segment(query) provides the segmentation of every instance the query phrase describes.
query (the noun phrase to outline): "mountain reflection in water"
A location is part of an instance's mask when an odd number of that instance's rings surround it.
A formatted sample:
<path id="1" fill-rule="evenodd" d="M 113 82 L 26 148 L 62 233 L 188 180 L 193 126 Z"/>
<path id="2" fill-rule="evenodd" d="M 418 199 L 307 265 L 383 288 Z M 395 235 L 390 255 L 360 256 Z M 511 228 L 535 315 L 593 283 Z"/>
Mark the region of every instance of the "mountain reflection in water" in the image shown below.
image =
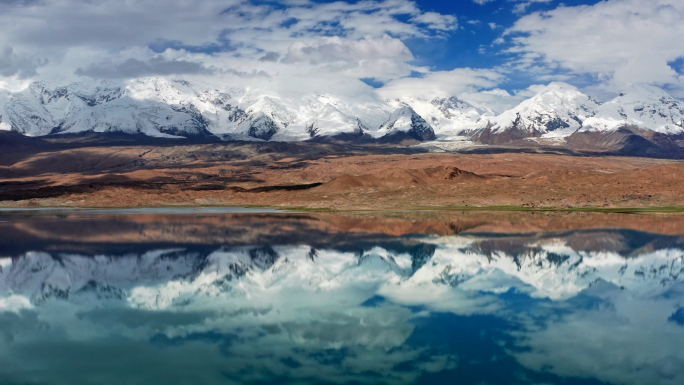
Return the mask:
<path id="1" fill-rule="evenodd" d="M 538 384 L 684 384 L 684 235 L 684 217 L 605 214 L 464 213 L 372 215 L 215 214 L 191 215 L 4 214 L 0 228 L 0 384 Z"/>

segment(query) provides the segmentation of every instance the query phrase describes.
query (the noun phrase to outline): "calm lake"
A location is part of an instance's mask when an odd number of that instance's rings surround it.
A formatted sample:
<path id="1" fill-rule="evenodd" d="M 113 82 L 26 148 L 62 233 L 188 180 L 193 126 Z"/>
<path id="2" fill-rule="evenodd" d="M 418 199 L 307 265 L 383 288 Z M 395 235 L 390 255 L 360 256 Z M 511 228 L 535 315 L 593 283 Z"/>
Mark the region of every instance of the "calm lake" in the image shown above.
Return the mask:
<path id="1" fill-rule="evenodd" d="M 580 213 L 446 212 L 318 214 L 208 208 L 204 209 L 99 211 L 0 211 L 0 385 L 158 384 L 684 384 L 684 215 Z"/>

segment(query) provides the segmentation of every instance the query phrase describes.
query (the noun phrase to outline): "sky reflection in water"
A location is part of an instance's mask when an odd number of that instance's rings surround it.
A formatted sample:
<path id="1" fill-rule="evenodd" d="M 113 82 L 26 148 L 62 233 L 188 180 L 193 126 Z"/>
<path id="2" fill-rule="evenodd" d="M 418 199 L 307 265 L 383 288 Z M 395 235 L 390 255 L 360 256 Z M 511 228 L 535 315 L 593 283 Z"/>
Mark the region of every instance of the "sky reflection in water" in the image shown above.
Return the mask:
<path id="1" fill-rule="evenodd" d="M 570 231 L 503 234 L 458 228 L 452 220 L 447 227 L 432 223 L 424 234 L 407 235 L 398 222 L 375 233 L 359 223 L 342 225 L 339 219 L 264 214 L 256 216 L 217 216 L 201 219 L 191 216 L 97 218 L 92 216 L 3 217 L 0 258 L 0 379 L 1 384 L 499 384 L 684 384 L 684 289 L 680 277 L 684 269 L 684 237 L 624 229 L 578 229 Z M 451 229 L 458 235 L 446 235 L 442 228 Z M 83 228 L 74 239 L 68 236 Z"/>

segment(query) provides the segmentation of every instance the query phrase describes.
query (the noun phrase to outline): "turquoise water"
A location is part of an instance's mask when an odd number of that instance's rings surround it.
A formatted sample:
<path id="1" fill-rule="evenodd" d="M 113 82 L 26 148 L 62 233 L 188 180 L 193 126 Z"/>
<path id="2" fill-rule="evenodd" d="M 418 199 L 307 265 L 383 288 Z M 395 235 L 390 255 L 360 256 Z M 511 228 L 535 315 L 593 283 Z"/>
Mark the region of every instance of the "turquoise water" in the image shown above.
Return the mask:
<path id="1" fill-rule="evenodd" d="M 71 213 L 59 216 L 3 216 L 0 231 L 0 384 L 607 384 L 684 384 L 684 237 L 618 228 L 528 233 L 463 232 L 452 235 L 428 231 L 401 235 L 338 224 L 334 219 L 303 215 L 262 213 L 198 216 L 163 215 L 143 219 L 127 215 L 103 217 Z"/>

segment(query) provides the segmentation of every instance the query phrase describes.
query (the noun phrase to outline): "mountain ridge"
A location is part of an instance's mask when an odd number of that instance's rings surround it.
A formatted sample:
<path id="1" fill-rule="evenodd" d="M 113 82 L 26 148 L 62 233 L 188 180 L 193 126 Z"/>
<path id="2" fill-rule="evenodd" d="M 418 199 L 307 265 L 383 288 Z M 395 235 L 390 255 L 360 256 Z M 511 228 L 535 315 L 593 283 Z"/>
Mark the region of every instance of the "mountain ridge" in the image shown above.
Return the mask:
<path id="1" fill-rule="evenodd" d="M 353 104 L 331 95 L 299 95 L 288 97 L 261 90 L 246 88 L 197 85 L 181 79 L 143 78 L 121 84 L 111 81 L 84 81 L 63 86 L 53 86 L 39 82 L 32 83 L 22 91 L 0 95 L 0 129 L 30 136 L 41 136 L 92 132 L 99 133 L 113 132 L 171 138 L 182 137 L 214 136 L 227 140 L 302 141 L 319 138 L 334 137 L 355 140 L 362 137 L 387 141 L 397 138 L 415 141 L 467 141 L 489 145 L 498 145 L 522 142 L 529 144 L 541 141 L 568 146 L 584 142 L 574 137 L 589 134 L 600 137 L 597 142 L 608 142 L 602 138 L 633 128 L 630 135 L 642 137 L 659 151 L 671 151 L 682 145 L 677 141 L 684 135 L 684 103 L 655 86 L 635 85 L 608 102 L 600 103 L 566 83 L 552 83 L 539 89 L 537 94 L 498 115 L 486 107 L 476 106 L 455 97 L 427 99 L 410 97 Z M 663 138 L 668 138 L 673 143 L 662 145 Z M 651 140 L 656 133 L 661 138 L 660 142 Z"/>

